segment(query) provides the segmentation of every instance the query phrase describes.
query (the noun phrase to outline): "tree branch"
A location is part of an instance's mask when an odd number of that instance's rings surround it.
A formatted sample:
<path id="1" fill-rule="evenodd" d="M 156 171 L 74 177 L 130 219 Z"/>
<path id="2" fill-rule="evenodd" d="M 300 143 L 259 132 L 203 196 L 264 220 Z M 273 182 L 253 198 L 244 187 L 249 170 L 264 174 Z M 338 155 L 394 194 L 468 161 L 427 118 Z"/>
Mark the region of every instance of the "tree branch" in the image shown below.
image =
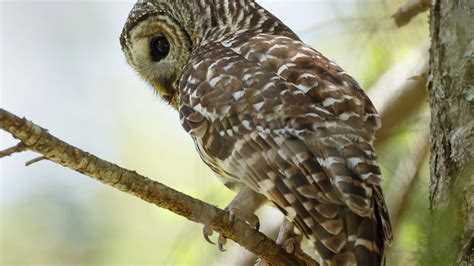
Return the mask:
<path id="1" fill-rule="evenodd" d="M 402 62 L 383 74 L 368 92 L 368 95 L 374 104 L 380 115 L 383 127 L 376 131 L 376 138 L 375 143 L 376 149 L 389 138 L 394 135 L 401 122 L 417 111 L 427 99 L 428 95 L 426 87 L 426 79 L 425 75 L 428 70 L 428 56 L 427 47 L 423 45 L 418 51 L 417 55 L 413 56 L 406 62 Z"/>
<path id="2" fill-rule="evenodd" d="M 429 134 L 428 129 L 424 129 L 422 133 L 414 137 L 410 142 L 410 147 L 403 159 L 399 163 L 395 172 L 395 174 L 391 179 L 390 189 L 386 193 L 387 202 L 393 226 L 397 230 L 400 223 L 400 218 L 404 210 L 408 200 L 409 195 L 411 195 L 414 188 L 415 181 L 418 179 L 420 171 L 429 153 Z"/>
<path id="3" fill-rule="evenodd" d="M 19 153 L 27 150 L 27 147 L 21 142 L 14 146 L 1 151 L 0 152 L 0 158 L 2 158 L 13 155 L 15 153 Z"/>
<path id="4" fill-rule="evenodd" d="M 415 17 L 419 14 L 428 10 L 430 6 L 431 1 L 429 0 L 407 0 L 407 1 L 403 6 L 398 9 L 392 17 L 393 17 L 398 27 L 401 27 L 406 25 Z"/>
<path id="5" fill-rule="evenodd" d="M 217 231 L 238 243 L 245 248 L 273 265 L 305 265 L 302 261 L 286 252 L 272 240 L 261 233 L 251 228 L 244 222 L 238 219 L 233 222 L 229 221 L 228 213 L 216 207 L 184 194 L 139 174 L 133 171 L 127 170 L 74 147 L 52 135 L 46 130 L 25 119 L 20 118 L 0 108 L 0 128 L 10 133 L 16 138 L 28 149 L 42 155 L 46 159 L 81 173 L 120 190 L 133 195 L 158 206 L 167 209 L 192 221 L 211 226 Z"/>

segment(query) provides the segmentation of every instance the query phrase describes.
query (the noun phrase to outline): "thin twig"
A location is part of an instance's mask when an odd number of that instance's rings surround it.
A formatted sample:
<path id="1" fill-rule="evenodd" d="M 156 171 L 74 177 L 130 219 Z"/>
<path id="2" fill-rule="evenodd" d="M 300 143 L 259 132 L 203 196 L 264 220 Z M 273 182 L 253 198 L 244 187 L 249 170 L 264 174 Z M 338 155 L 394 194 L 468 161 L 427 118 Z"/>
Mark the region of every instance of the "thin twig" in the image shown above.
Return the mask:
<path id="1" fill-rule="evenodd" d="M 16 145 L 12 147 L 6 149 L 2 151 L 0 151 L 0 158 L 4 158 L 5 157 L 10 156 L 15 153 L 18 153 L 23 152 L 27 150 L 27 147 L 21 142 Z"/>
<path id="2" fill-rule="evenodd" d="M 431 1 L 429 0 L 407 0 L 407 2 L 395 12 L 392 16 L 394 19 L 398 27 L 401 27 L 406 25 L 415 17 L 419 14 L 424 12 L 428 10 L 430 6 Z"/>
<path id="3" fill-rule="evenodd" d="M 25 166 L 29 166 L 33 164 L 41 161 L 47 159 L 45 156 L 42 156 L 35 158 L 26 162 L 25 165 Z"/>
<path id="4" fill-rule="evenodd" d="M 236 242 L 245 248 L 273 265 L 305 265 L 302 261 L 286 252 L 272 240 L 261 233 L 249 227 L 245 222 L 238 219 L 230 221 L 228 213 L 216 207 L 182 193 L 132 171 L 120 167 L 81 150 L 57 138 L 44 129 L 25 119 L 22 119 L 0 108 L 0 128 L 10 133 L 24 144 L 30 150 L 43 155 L 46 159 L 79 172 L 122 191 L 133 195 L 158 206 L 167 209 L 192 221 L 211 226 L 217 231 Z"/>

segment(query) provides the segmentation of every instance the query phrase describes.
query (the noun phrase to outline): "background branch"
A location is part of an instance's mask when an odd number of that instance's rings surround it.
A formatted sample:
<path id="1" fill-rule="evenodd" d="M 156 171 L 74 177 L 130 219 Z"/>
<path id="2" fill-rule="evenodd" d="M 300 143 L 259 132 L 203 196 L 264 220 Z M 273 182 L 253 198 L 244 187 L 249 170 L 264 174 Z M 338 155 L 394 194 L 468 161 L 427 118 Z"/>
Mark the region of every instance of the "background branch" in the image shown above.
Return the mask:
<path id="1" fill-rule="evenodd" d="M 382 128 L 376 131 L 376 138 L 375 143 L 376 149 L 389 138 L 395 134 L 397 129 L 403 121 L 418 110 L 426 101 L 428 96 L 428 92 L 426 88 L 426 74 L 428 70 L 428 50 L 427 46 L 423 45 L 414 56 L 410 57 L 409 62 L 403 62 L 392 68 L 383 75 L 378 80 L 368 92 L 369 97 L 378 111 L 380 115 L 382 123 Z"/>
<path id="2" fill-rule="evenodd" d="M 385 193 L 394 231 L 398 230 L 400 223 L 400 218 L 403 212 L 406 208 L 408 198 L 412 193 L 414 189 L 414 185 L 419 176 L 423 164 L 426 160 L 429 150 L 429 131 L 426 127 L 420 134 L 415 136 L 410 142 L 410 149 L 406 152 L 406 156 L 400 161 L 394 175 L 391 179 L 390 189 Z"/>
<path id="3" fill-rule="evenodd" d="M 398 27 L 401 27 L 407 25 L 413 18 L 419 14 L 428 10 L 430 6 L 431 1 L 429 0 L 407 0 L 407 2 L 401 7 L 400 7 L 392 17 L 393 17 Z"/>
<path id="4" fill-rule="evenodd" d="M 122 191 L 133 195 L 158 206 L 167 209 L 192 221 L 211 226 L 217 231 L 222 233 L 256 255 L 273 265 L 304 265 L 304 263 L 286 252 L 272 240 L 261 233 L 251 228 L 244 222 L 238 219 L 233 222 L 229 221 L 229 215 L 223 210 L 175 190 L 141 175 L 133 171 L 127 170 L 74 147 L 52 135 L 46 130 L 25 119 L 20 118 L 0 108 L 0 128 L 10 133 L 30 150 L 42 154 L 44 158 L 68 168 L 72 169 Z"/>

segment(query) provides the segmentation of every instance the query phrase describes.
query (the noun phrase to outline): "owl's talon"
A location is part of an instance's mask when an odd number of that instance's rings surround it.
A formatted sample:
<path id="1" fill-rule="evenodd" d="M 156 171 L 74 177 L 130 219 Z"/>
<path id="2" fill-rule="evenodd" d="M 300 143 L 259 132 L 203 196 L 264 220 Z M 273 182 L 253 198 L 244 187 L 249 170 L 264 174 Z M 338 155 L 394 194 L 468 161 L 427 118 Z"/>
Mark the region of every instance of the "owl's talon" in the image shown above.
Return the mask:
<path id="1" fill-rule="evenodd" d="M 251 227 L 258 231 L 260 228 L 260 222 L 258 216 L 257 216 L 252 212 L 250 213 L 249 211 L 229 205 L 229 206 L 224 209 L 229 212 L 229 220 L 232 224 L 234 222 L 236 218 L 238 218 L 244 221 Z"/>
<path id="2" fill-rule="evenodd" d="M 215 245 L 215 244 L 212 240 L 211 241 L 209 237 L 213 235 L 213 230 L 208 226 L 204 226 L 203 229 L 203 235 L 206 241 L 210 243 L 211 244 Z"/>
<path id="3" fill-rule="evenodd" d="M 270 264 L 260 258 L 259 258 L 255 261 L 254 266 L 270 266 Z"/>
<path id="4" fill-rule="evenodd" d="M 206 241 L 214 245 L 217 244 L 210 240 L 210 238 L 209 237 L 213 235 L 214 231 L 213 229 L 212 231 L 212 227 L 208 226 L 204 226 L 203 229 L 203 235 Z M 218 249 L 222 252 L 226 251 L 226 249 L 224 248 L 227 242 L 227 238 L 220 233 L 218 235 L 217 241 Z"/>
<path id="5" fill-rule="evenodd" d="M 235 212 L 236 211 L 232 210 L 227 211 L 229 212 L 229 222 L 233 223 L 235 220 Z M 227 209 L 228 208 L 224 209 L 227 210 Z"/>
<path id="6" fill-rule="evenodd" d="M 227 250 L 224 247 L 227 241 L 227 238 L 220 234 L 219 233 L 218 242 L 218 248 L 221 252 L 225 252 Z"/>
<path id="7" fill-rule="evenodd" d="M 254 266 L 260 266 L 262 261 L 260 258 L 257 258 L 257 259 L 254 264 Z"/>
<path id="8" fill-rule="evenodd" d="M 289 254 L 291 254 L 298 258 L 302 261 L 308 266 L 313 266 L 317 265 L 313 259 L 302 250 L 301 245 L 303 238 L 302 234 L 296 234 L 294 230 L 295 229 L 294 225 L 285 218 L 280 228 L 280 231 L 276 243 L 280 246 Z M 268 266 L 268 264 L 261 264 L 258 266 Z"/>
<path id="9" fill-rule="evenodd" d="M 296 242 L 299 240 L 293 238 L 291 239 L 287 239 L 285 243 L 282 246 L 285 251 L 290 254 L 294 254 L 296 251 L 298 247 Z"/>
<path id="10" fill-rule="evenodd" d="M 227 251 L 226 250 L 223 245 L 220 244 L 218 245 L 219 251 L 223 252 Z"/>
<path id="11" fill-rule="evenodd" d="M 260 225 L 258 217 L 254 213 L 259 206 L 266 202 L 266 198 L 249 188 L 242 188 L 236 196 L 229 205 L 225 208 L 226 214 L 223 219 L 224 221 L 228 219 L 231 224 L 234 223 L 237 218 L 242 220 L 246 222 L 250 226 L 258 230 L 260 229 Z M 203 231 L 203 235 L 206 241 L 212 244 L 216 244 L 208 238 L 214 233 L 212 226 L 204 226 Z M 225 251 L 225 245 L 228 239 L 220 233 L 219 234 L 217 240 L 217 245 L 219 250 L 223 252 Z"/>
<path id="12" fill-rule="evenodd" d="M 280 230 L 276 243 L 282 247 L 287 253 L 292 254 L 296 254 L 300 251 L 302 251 L 301 246 L 302 239 L 302 235 L 299 235 L 295 233 L 294 229 L 295 229 L 293 224 L 286 219 L 285 218 L 280 228 Z"/>

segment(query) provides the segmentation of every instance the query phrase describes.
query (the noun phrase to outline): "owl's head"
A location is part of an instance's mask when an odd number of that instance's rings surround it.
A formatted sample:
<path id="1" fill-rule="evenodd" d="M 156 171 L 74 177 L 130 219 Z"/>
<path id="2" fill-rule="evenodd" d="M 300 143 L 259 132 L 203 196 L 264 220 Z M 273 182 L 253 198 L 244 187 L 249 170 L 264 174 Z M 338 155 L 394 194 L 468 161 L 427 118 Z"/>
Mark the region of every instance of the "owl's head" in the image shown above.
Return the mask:
<path id="1" fill-rule="evenodd" d="M 175 107 L 177 106 L 178 96 L 178 81 L 182 71 L 191 54 L 192 46 L 192 40 L 180 22 L 163 6 L 159 5 L 159 1 L 148 2 L 147 0 L 136 4 L 132 10 L 126 23 L 120 39 L 123 51 L 129 64 L 150 84 L 162 98 Z"/>
<path id="2" fill-rule="evenodd" d="M 252 0 L 234 1 L 188 0 L 139 0 L 132 9 L 123 30 L 120 41 L 128 62 L 143 78 L 153 86 L 160 96 L 176 108 L 179 96 L 178 83 L 184 68 L 193 52 L 201 46 L 219 39 L 247 33 L 266 33 L 286 36 L 291 38 L 298 39 L 295 34 L 275 17 Z"/>

